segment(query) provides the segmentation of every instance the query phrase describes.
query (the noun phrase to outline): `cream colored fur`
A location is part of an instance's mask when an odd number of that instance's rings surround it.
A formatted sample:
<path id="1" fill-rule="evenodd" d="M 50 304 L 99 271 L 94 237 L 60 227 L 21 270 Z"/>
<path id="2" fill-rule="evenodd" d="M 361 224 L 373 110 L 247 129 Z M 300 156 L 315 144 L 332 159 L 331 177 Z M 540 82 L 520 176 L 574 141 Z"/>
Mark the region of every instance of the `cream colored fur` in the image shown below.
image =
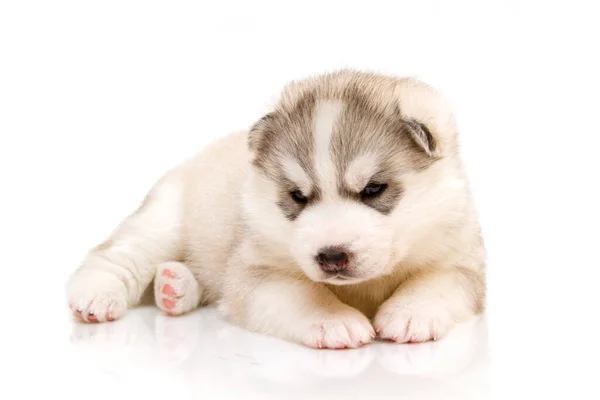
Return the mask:
<path id="1" fill-rule="evenodd" d="M 435 339 L 443 336 L 454 324 L 482 311 L 485 297 L 484 249 L 466 175 L 457 149 L 457 132 L 451 107 L 431 87 L 412 79 L 380 78 L 395 85 L 393 92 L 377 91 L 378 78 L 373 77 L 373 98 L 387 104 L 400 104 L 403 116 L 426 122 L 439 145 L 434 152 L 445 156 L 423 171 L 407 173 L 404 177 L 405 190 L 402 199 L 390 215 L 382 216 L 357 204 L 336 198 L 331 187 L 326 202 L 293 223 L 282 217 L 276 207 L 278 196 L 276 187 L 250 164 L 255 155 L 248 148 L 248 132 L 237 132 L 217 140 L 192 159 L 167 172 L 149 193 L 141 207 L 123 222 L 106 241 L 90 251 L 82 265 L 70 278 L 67 289 L 68 301 L 75 315 L 87 322 L 111 320 L 122 317 L 126 310 L 139 304 L 142 294 L 153 282 L 157 306 L 173 315 L 188 312 L 203 304 L 217 305 L 227 319 L 248 329 L 318 348 L 356 347 L 369 342 L 377 336 L 401 342 Z M 344 285 L 319 278 L 319 271 L 311 263 L 310 255 L 320 246 L 345 235 L 356 239 L 356 251 L 365 255 L 361 271 L 365 277 Z M 331 186 L 335 186 L 326 149 L 328 130 L 340 109 L 339 103 L 319 103 L 315 125 L 318 132 L 316 157 L 322 161 L 316 173 Z M 351 185 L 359 187 L 367 181 L 375 166 L 370 154 L 353 161 L 344 178 Z M 288 107 L 301 94 L 322 83 L 317 78 L 288 85 L 282 96 L 281 107 Z M 282 159 L 281 163 L 290 177 L 307 188 L 307 176 L 294 159 Z M 338 83 L 353 80 L 353 73 L 347 72 L 330 79 Z"/>

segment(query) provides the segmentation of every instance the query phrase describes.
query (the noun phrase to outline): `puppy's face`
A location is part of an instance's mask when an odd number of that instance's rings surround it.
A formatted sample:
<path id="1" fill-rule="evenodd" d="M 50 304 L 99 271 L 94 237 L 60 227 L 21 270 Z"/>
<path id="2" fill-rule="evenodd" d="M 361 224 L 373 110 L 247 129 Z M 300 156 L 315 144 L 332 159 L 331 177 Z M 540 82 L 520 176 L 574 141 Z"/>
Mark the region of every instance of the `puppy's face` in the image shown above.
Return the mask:
<path id="1" fill-rule="evenodd" d="M 250 144 L 253 154 L 253 171 L 250 188 L 246 195 L 254 228 L 283 245 L 310 279 L 339 285 L 355 283 L 388 274 L 402 258 L 410 245 L 408 238 L 398 237 L 411 234 L 417 216 L 426 224 L 428 208 L 431 204 L 423 187 L 429 185 L 425 172 L 436 160 L 436 142 L 428 128 L 417 120 L 408 119 L 393 107 L 385 106 L 367 95 L 354 90 L 352 95 L 328 98 L 309 93 L 264 117 L 253 129 L 250 135 Z"/>

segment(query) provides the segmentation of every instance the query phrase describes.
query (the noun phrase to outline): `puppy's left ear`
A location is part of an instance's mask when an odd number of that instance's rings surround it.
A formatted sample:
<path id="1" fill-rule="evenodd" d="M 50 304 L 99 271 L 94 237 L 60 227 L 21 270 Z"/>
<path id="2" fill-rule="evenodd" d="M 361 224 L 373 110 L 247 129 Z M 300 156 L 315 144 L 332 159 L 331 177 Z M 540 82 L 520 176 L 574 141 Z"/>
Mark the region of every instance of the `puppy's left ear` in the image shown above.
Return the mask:
<path id="1" fill-rule="evenodd" d="M 449 101 L 431 86 L 419 80 L 412 78 L 404 78 L 399 80 L 396 90 L 396 94 L 400 116 L 415 143 L 430 157 L 442 157 L 456 152 L 458 148 L 458 133 L 453 108 Z"/>
<path id="2" fill-rule="evenodd" d="M 415 120 L 404 120 L 409 133 L 414 143 L 422 149 L 430 157 L 434 158 L 439 156 L 437 149 L 437 142 L 435 138 L 425 124 L 419 122 Z"/>

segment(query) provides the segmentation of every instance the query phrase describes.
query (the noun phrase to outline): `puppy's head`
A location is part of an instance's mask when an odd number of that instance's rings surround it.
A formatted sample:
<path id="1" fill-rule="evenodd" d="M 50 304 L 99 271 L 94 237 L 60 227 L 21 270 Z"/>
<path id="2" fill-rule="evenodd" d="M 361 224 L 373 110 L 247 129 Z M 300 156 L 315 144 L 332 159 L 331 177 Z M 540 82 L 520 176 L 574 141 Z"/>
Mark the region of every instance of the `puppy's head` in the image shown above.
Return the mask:
<path id="1" fill-rule="evenodd" d="M 448 194 L 439 188 L 448 186 L 448 160 L 454 157 L 456 142 L 452 112 L 444 101 L 428 86 L 418 81 L 351 71 L 340 71 L 292 83 L 286 87 L 277 106 L 252 127 L 249 137 L 249 145 L 252 157 L 252 170 L 244 201 L 250 224 L 260 235 L 284 248 L 310 279 L 339 285 L 359 282 L 387 274 L 408 254 L 427 229 L 434 227 L 440 215 L 436 208 L 448 201 Z"/>

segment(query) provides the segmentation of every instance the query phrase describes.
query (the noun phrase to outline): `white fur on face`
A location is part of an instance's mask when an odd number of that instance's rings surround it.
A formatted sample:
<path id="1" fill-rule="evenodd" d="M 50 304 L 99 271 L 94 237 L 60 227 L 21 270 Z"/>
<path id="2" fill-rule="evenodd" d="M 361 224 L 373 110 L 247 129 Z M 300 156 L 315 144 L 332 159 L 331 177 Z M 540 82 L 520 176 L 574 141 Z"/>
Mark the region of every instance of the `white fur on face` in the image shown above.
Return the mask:
<path id="1" fill-rule="evenodd" d="M 345 172 L 344 180 L 347 187 L 359 193 L 368 183 L 370 179 L 377 171 L 377 159 L 375 155 L 367 153 L 359 156 L 352 161 Z"/>
<path id="2" fill-rule="evenodd" d="M 292 182 L 296 184 L 303 194 L 309 195 L 311 191 L 311 183 L 309 178 L 305 171 L 295 159 L 287 155 L 282 161 L 282 166 L 285 176 Z"/>
<path id="3" fill-rule="evenodd" d="M 322 248 L 332 246 L 342 246 L 354 255 L 348 270 L 350 278 L 346 280 L 336 279 L 327 282 L 338 284 L 354 283 L 381 275 L 389 272 L 393 234 L 393 225 L 389 224 L 389 218 L 380 214 L 376 211 L 356 202 L 339 199 L 335 201 L 317 205 L 302 213 L 296 222 L 292 244 L 292 251 L 297 261 L 306 274 L 315 281 L 322 281 L 327 278 L 315 261 L 315 257 Z"/>
<path id="4" fill-rule="evenodd" d="M 281 250 L 282 253 L 289 254 L 290 239 L 293 227 L 289 220 L 285 218 L 277 204 L 279 200 L 277 185 L 258 172 L 250 170 L 248 179 L 245 183 L 242 192 L 242 205 L 247 222 L 251 226 L 267 241 L 273 244 L 273 249 Z"/>
<path id="5" fill-rule="evenodd" d="M 344 105 L 339 102 L 324 101 L 317 104 L 314 115 L 314 168 L 320 195 L 317 202 L 308 206 L 294 223 L 294 233 L 291 244 L 291 250 L 299 265 L 310 278 L 316 281 L 322 281 L 328 278 L 330 283 L 339 284 L 353 283 L 380 275 L 388 271 L 393 234 L 392 225 L 386 224 L 387 218 L 371 208 L 352 200 L 342 198 L 339 193 L 339 188 L 343 185 L 337 172 L 335 155 L 331 148 L 331 140 Z M 347 278 L 331 278 L 322 271 L 315 259 L 319 252 L 328 247 L 344 247 L 351 255 L 351 261 L 349 265 Z M 376 160 L 374 156 L 366 154 L 359 157 L 350 164 L 350 168 L 343 178 L 357 191 L 361 190 L 375 172 Z M 284 161 L 284 167 L 291 170 L 289 161 Z"/>
<path id="6" fill-rule="evenodd" d="M 339 118 L 343 105 L 341 102 L 336 102 L 326 101 L 317 103 L 315 112 L 314 123 L 314 140 L 315 146 L 314 150 L 315 158 L 315 168 L 318 181 L 317 183 L 321 190 L 322 196 L 330 198 L 334 198 L 337 192 L 336 169 L 332 158 L 330 142 L 336 122 Z"/>
<path id="7" fill-rule="evenodd" d="M 299 161 L 296 148 L 292 146 L 274 162 L 280 166 L 284 176 L 296 185 L 308 197 L 315 194 L 293 219 L 287 218 L 280 208 L 282 186 L 259 173 L 252 173 L 244 194 L 245 215 L 249 223 L 283 257 L 287 253 L 310 279 L 317 281 L 326 281 L 335 284 L 348 284 L 378 277 L 391 272 L 394 266 L 407 255 L 412 243 L 411 238 L 420 236 L 424 221 L 430 221 L 432 199 L 428 198 L 430 180 L 415 177 L 416 183 L 408 182 L 407 192 L 416 192 L 404 199 L 401 213 L 397 209 L 390 214 L 385 214 L 361 202 L 357 195 L 351 199 L 346 190 L 359 193 L 380 170 L 377 149 L 357 153 L 354 158 L 340 162 L 337 157 L 348 157 L 348 153 L 337 154 L 343 147 L 338 142 L 345 139 L 341 120 L 345 106 L 342 101 L 317 101 L 313 114 L 313 122 L 305 125 L 306 134 L 312 135 L 312 158 Z M 345 279 L 333 277 L 322 270 L 316 258 L 326 247 L 339 247 L 351 255 Z M 303 164 L 313 163 L 309 170 L 304 170 Z M 339 171 L 340 165 L 346 165 L 345 171 Z M 338 143 L 335 148 L 331 143 Z"/>
<path id="8" fill-rule="evenodd" d="M 451 170 L 447 165 L 438 164 L 425 173 L 419 174 L 406 174 L 403 178 L 406 189 L 402 201 L 390 216 L 390 218 L 396 226 L 394 244 L 396 251 L 397 263 L 411 249 L 412 258 L 425 262 L 430 258 L 446 251 L 443 240 L 438 240 L 439 244 L 437 247 L 435 241 L 423 239 L 432 237 L 432 232 L 439 231 L 440 221 L 445 221 L 446 225 L 460 227 L 464 222 L 463 204 L 467 202 L 465 195 L 465 181 L 452 174 L 446 173 Z M 418 242 L 426 245 L 417 246 Z"/>

